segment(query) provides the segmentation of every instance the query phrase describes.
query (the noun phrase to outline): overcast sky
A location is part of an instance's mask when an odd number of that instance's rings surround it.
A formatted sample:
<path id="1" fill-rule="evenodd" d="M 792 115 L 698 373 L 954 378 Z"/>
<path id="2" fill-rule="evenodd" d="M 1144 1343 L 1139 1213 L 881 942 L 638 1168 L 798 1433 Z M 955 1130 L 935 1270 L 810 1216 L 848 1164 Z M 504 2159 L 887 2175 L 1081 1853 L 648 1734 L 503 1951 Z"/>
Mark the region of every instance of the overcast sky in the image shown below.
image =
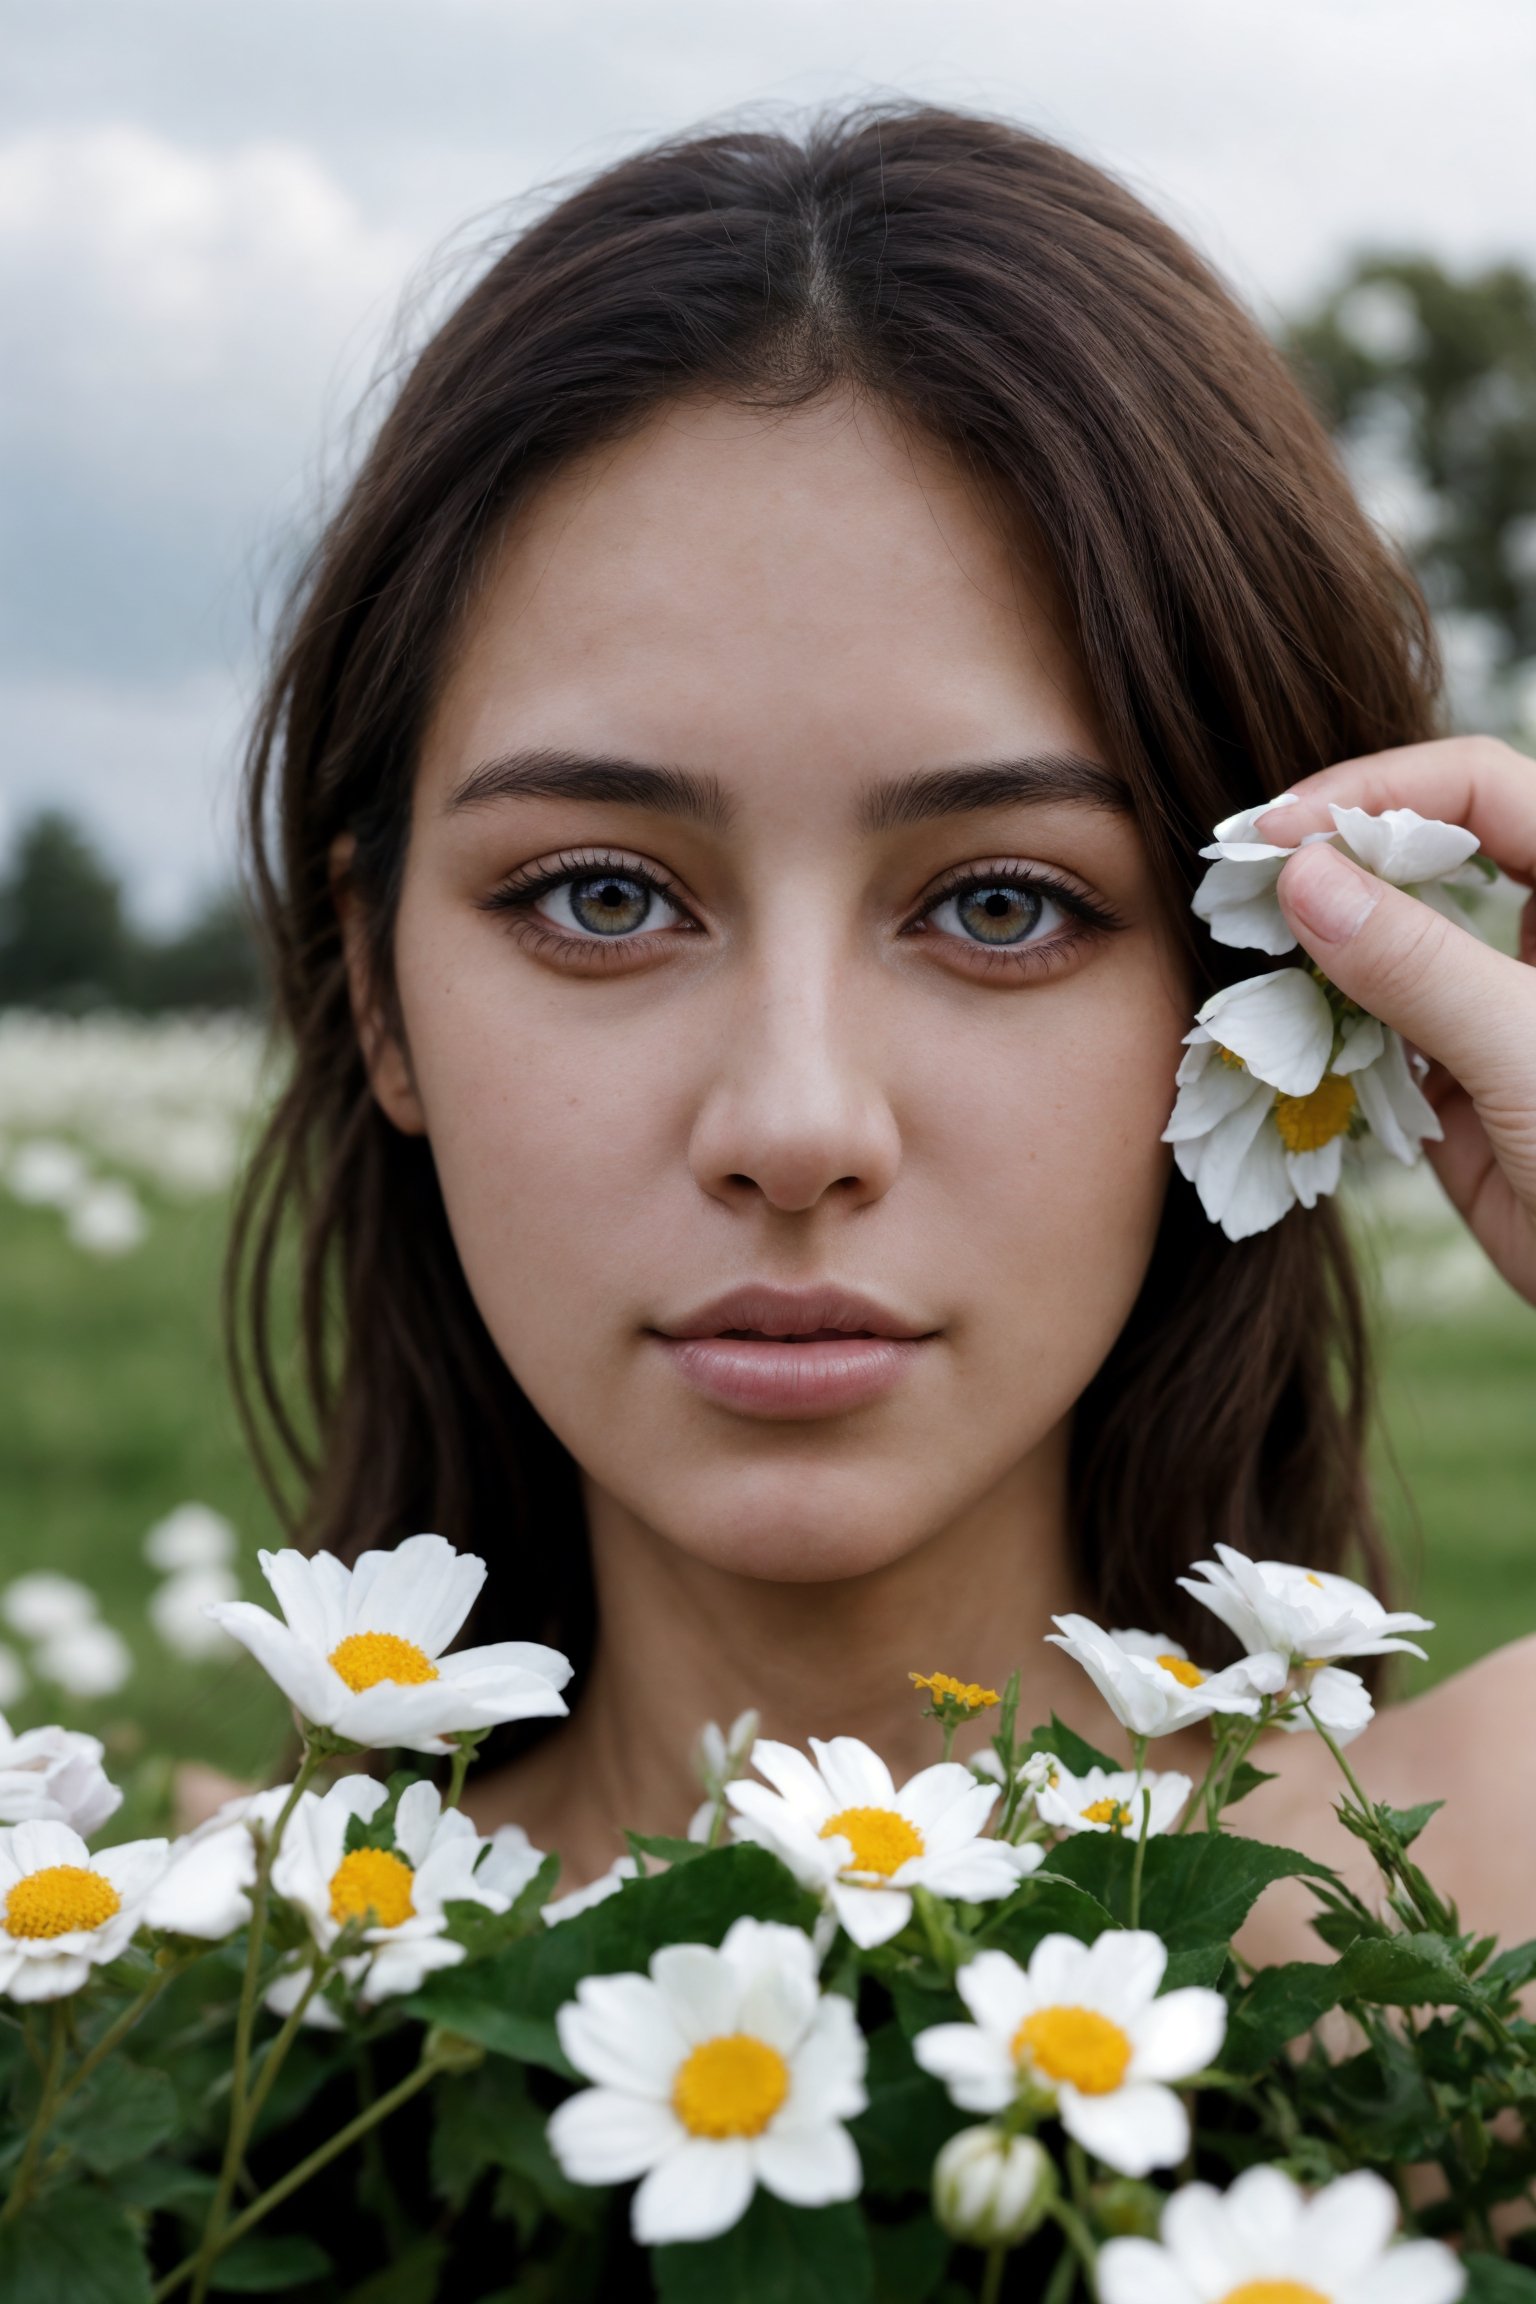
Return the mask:
<path id="1" fill-rule="evenodd" d="M 345 467 L 348 418 L 407 288 L 480 222 L 659 133 L 725 113 L 900 93 L 994 109 L 1056 134 L 1120 173 L 1189 232 L 1267 315 L 1306 300 L 1359 247 L 1426 248 L 1458 264 L 1536 255 L 1536 0 L 0 0 L 0 838 L 44 798 L 84 812 L 149 917 L 168 922 L 227 869 L 230 762 L 253 679 L 253 632 L 327 482 Z"/>

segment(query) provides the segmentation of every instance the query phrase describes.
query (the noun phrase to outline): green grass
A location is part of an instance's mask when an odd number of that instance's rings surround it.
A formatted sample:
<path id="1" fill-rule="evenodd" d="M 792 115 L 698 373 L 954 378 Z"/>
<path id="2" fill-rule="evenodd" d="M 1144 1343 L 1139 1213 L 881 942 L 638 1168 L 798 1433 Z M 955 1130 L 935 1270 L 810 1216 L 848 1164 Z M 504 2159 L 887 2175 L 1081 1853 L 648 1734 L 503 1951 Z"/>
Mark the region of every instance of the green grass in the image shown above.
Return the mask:
<path id="1" fill-rule="evenodd" d="M 260 1674 L 244 1660 L 190 1667 L 161 1647 L 143 1613 L 154 1578 L 141 1556 L 144 1530 L 173 1505 L 195 1497 L 227 1513 L 242 1533 L 244 1587 L 253 1598 L 263 1589 L 253 1555 L 277 1533 L 241 1443 L 224 1376 L 216 1308 L 224 1213 L 220 1203 L 155 1204 L 148 1244 L 120 1261 L 98 1261 L 70 1248 L 53 1213 L 19 1207 L 0 1194 L 0 1581 L 29 1567 L 50 1566 L 87 1580 L 137 1653 L 136 1675 L 119 1697 L 88 1705 L 38 1686 L 11 1711 L 15 1726 L 59 1715 L 106 1736 L 117 1773 L 134 1785 L 133 1820 L 147 1821 L 164 1786 L 163 1756 L 197 1757 L 237 1772 L 264 1769 L 281 1746 L 284 1712 Z M 1419 1685 L 1536 1626 L 1536 1317 L 1495 1284 L 1472 1286 L 1443 1311 L 1396 1312 L 1383 1320 L 1386 1425 L 1382 1501 L 1404 1560 L 1404 1592 L 1440 1624 Z M 1409 1242 L 1409 1259 L 1443 1250 Z"/>

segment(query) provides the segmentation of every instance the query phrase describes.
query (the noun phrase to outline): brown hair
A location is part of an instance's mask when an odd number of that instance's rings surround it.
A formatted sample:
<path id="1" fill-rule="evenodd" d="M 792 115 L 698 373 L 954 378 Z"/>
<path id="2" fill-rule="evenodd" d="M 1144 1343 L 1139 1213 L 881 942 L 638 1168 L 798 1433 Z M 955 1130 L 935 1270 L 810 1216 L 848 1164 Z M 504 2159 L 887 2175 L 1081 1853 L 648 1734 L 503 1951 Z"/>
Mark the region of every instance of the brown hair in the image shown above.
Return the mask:
<path id="1" fill-rule="evenodd" d="M 515 1566 L 493 1583 L 522 1630 L 585 1653 L 592 1609 L 574 1466 L 522 1396 L 474 1308 L 451 1240 L 428 1145 L 395 1132 L 372 1100 L 354 1029 L 327 861 L 348 831 L 384 999 L 417 745 L 458 615 L 487 542 L 561 461 L 635 424 L 666 397 L 701 388 L 782 407 L 840 385 L 877 394 L 944 443 L 1042 542 L 1153 864 L 1177 903 L 1197 986 L 1252 969 L 1195 932 L 1183 905 L 1209 825 L 1325 763 L 1426 736 L 1437 690 L 1433 649 L 1420 597 L 1356 506 L 1324 433 L 1267 340 L 1185 244 L 1115 181 L 1052 143 L 1002 123 L 927 109 L 886 109 L 820 123 L 804 137 L 733 132 L 663 145 L 615 166 L 560 203 L 498 256 L 420 354 L 300 582 L 251 746 L 247 825 L 293 1071 L 249 1175 L 234 1235 L 231 1299 L 253 1432 L 299 1471 L 303 1538 L 344 1552 L 431 1527 Z M 1367 1356 L 1359 1297 L 1338 1216 L 1326 1205 L 1235 1246 L 1213 1229 L 1177 1175 L 1140 1302 L 1075 1414 L 1074 1536 L 1106 1620 L 1178 1628 L 1174 1572 L 1221 1538 L 1259 1554 L 1379 1568 L 1364 1466 Z M 298 1253 L 299 1408 L 285 1380 L 279 1304 L 288 1241 Z"/>

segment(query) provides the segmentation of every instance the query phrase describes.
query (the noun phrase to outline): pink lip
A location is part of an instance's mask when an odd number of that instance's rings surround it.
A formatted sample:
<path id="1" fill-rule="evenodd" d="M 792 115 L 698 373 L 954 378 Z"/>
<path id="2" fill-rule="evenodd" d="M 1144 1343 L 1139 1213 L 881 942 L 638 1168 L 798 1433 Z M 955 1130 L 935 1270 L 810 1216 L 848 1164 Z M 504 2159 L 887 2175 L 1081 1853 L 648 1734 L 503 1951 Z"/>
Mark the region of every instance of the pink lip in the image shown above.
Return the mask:
<path id="1" fill-rule="evenodd" d="M 936 1333 L 894 1313 L 871 1298 L 831 1285 L 797 1289 L 761 1284 L 739 1288 L 653 1332 L 686 1383 L 706 1398 L 742 1413 L 785 1420 L 817 1418 L 846 1412 L 884 1397 L 901 1381 L 922 1343 Z"/>

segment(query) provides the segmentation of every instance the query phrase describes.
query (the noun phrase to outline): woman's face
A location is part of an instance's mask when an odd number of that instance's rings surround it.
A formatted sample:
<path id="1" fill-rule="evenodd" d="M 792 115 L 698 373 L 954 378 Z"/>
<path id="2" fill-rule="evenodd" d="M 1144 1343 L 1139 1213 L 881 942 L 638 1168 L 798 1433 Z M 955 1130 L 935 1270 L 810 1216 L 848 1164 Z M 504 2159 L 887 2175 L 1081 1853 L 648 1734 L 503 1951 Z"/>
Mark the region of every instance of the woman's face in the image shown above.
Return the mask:
<path id="1" fill-rule="evenodd" d="M 706 401 L 671 405 L 638 434 L 563 471 L 515 522 L 470 614 L 423 751 L 396 940 L 404 1047 L 376 1053 L 375 1085 L 392 1119 L 428 1134 L 468 1284 L 508 1366 L 598 1491 L 683 1550 L 723 1568 L 785 1581 L 846 1578 L 889 1564 L 974 1507 L 1043 1451 L 1058 1464 L 1066 1418 L 1124 1322 L 1145 1271 L 1165 1189 L 1164 1124 L 1187 1001 L 1146 859 L 1048 600 L 944 454 L 868 403 L 839 399 L 781 416 Z"/>

